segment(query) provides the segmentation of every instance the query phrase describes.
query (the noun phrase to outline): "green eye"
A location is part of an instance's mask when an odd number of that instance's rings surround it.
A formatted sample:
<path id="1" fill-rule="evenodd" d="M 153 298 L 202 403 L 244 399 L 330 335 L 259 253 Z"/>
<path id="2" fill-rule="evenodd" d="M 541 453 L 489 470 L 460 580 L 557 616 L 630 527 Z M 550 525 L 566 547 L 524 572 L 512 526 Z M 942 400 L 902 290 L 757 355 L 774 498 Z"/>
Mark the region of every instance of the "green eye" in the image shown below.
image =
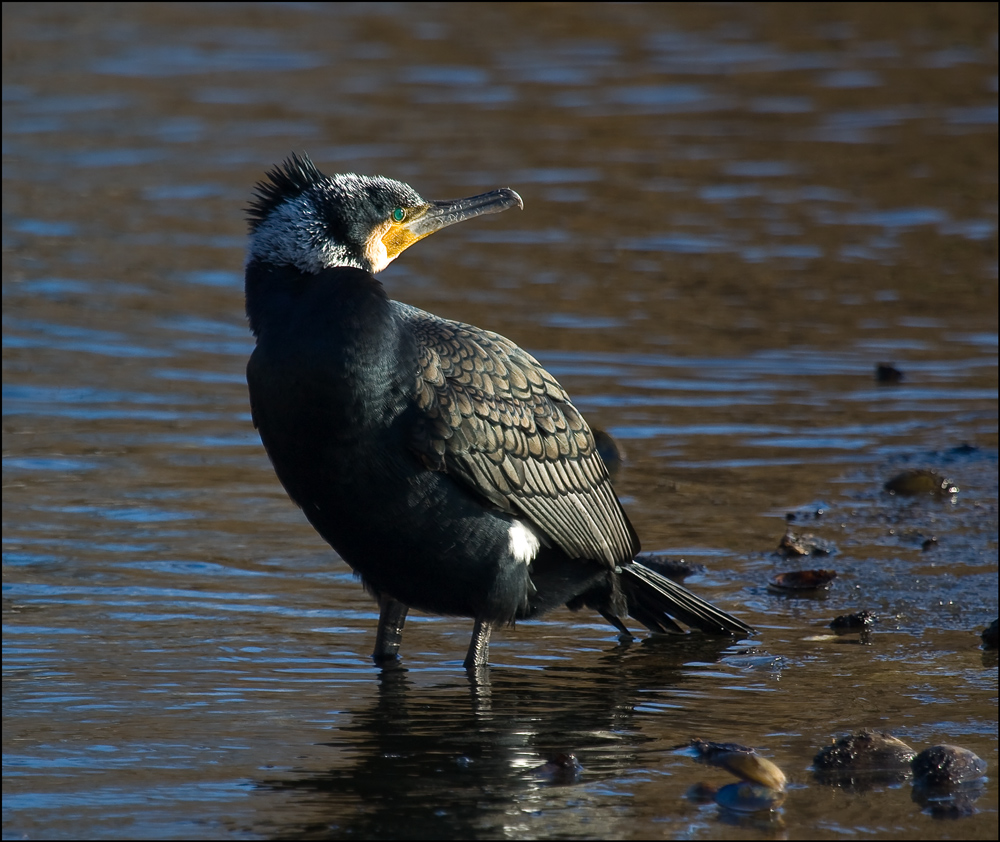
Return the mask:
<path id="1" fill-rule="evenodd" d="M 393 212 L 392 217 L 395 222 L 401 222 L 405 216 L 405 211 L 401 208 L 396 208 Z"/>

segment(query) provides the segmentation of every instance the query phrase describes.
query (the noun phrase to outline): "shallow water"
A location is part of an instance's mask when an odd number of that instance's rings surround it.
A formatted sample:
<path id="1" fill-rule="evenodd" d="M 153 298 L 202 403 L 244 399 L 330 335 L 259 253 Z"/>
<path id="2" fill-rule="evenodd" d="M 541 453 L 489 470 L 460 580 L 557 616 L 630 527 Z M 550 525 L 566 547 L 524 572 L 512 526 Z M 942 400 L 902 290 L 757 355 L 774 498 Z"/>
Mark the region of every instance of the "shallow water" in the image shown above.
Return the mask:
<path id="1" fill-rule="evenodd" d="M 3 322 L 4 837 L 53 838 L 411 837 L 792 838 L 997 838 L 997 660 L 978 640 L 997 610 L 997 5 L 849 6 L 82 5 L 6 4 L 3 10 L 4 113 Z M 291 151 L 307 151 L 322 169 L 381 173 L 408 181 L 427 197 L 450 198 L 509 184 L 525 198 L 525 210 L 458 226 L 416 247 L 383 274 L 393 297 L 509 335 L 557 375 L 594 425 L 610 430 L 627 452 L 617 487 L 645 546 L 706 566 L 686 584 L 760 630 L 745 642 L 650 639 L 623 646 L 598 616 L 564 611 L 495 634 L 489 683 L 471 686 L 460 666 L 472 623 L 415 614 L 407 624 L 402 671 L 382 674 L 368 662 L 377 617 L 369 598 L 282 493 L 250 423 L 243 369 L 253 344 L 242 311 L 243 211 L 253 182 Z M 829 739 L 865 727 L 889 730 L 918 749 L 946 741 L 972 749 L 989 763 L 989 779 L 972 816 L 940 822 L 913 801 L 909 783 L 858 791 L 819 785 L 809 764 Z M 791 778 L 787 802 L 773 815 L 734 817 L 684 797 L 693 783 L 729 779 L 674 749 L 692 736 L 755 745 Z M 933 468 L 961 487 L 955 497 L 900 500 L 882 492 L 883 482 L 906 467 Z M 788 598 L 766 588 L 777 571 L 829 567 L 840 574 L 825 598 Z M 834 555 L 790 561 L 772 553 L 789 525 L 835 543 Z M 881 617 L 869 643 L 828 632 L 833 617 L 867 608 Z M 531 770 L 563 752 L 575 753 L 585 769 L 578 782 L 545 782 Z M 901 384 L 877 384 L 875 364 L 893 361 L 905 374 Z"/>

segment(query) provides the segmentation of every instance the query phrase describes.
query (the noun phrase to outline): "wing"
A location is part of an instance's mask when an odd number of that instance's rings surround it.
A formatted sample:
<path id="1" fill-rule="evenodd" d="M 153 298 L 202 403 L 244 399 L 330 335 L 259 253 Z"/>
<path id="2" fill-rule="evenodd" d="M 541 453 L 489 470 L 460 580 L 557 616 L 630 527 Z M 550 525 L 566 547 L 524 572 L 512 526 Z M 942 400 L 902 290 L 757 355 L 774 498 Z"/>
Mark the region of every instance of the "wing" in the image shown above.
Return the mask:
<path id="1" fill-rule="evenodd" d="M 613 566 L 632 560 L 639 548 L 637 537 L 611 487 L 606 467 L 597 452 L 593 434 L 560 385 L 531 355 L 500 335 L 465 324 L 449 321 L 401 304 L 399 312 L 418 343 L 419 371 L 416 397 L 417 419 L 410 444 L 429 468 L 454 475 L 500 509 L 526 517 L 546 539 L 572 557 L 599 560 Z"/>

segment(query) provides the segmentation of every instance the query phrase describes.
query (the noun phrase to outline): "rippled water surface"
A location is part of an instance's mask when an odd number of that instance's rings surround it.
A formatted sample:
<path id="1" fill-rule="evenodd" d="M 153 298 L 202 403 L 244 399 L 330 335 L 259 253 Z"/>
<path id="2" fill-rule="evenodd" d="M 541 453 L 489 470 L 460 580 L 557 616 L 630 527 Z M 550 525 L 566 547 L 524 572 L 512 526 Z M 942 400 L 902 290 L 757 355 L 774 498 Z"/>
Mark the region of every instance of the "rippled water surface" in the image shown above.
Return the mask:
<path id="1" fill-rule="evenodd" d="M 481 5 L 5 4 L 3 10 L 3 331 L 4 835 L 8 838 L 531 838 L 843 838 L 997 838 L 997 659 L 978 638 L 997 610 L 997 4 L 952 5 Z M 405 671 L 382 674 L 369 663 L 377 612 L 361 587 L 283 494 L 250 423 L 243 367 L 253 346 L 242 311 L 243 211 L 254 181 L 291 151 L 307 151 L 323 170 L 388 174 L 442 199 L 509 185 L 523 195 L 526 209 L 454 227 L 411 250 L 382 276 L 393 297 L 509 335 L 557 375 L 593 424 L 611 431 L 627 452 L 617 487 L 645 546 L 705 567 L 686 584 L 760 630 L 747 641 L 648 639 L 624 646 L 598 616 L 564 610 L 495 634 L 489 682 L 471 685 L 461 667 L 471 621 L 413 615 L 403 645 Z M 889 730 L 918 749 L 946 741 L 970 748 L 989 763 L 988 782 L 965 816 L 944 822 L 915 802 L 909 783 L 854 790 L 818 784 L 809 765 L 818 748 L 863 726 Z M 727 783 L 727 775 L 674 750 L 691 737 L 751 744 L 786 770 L 792 785 L 779 812 L 740 817 L 686 797 L 695 782 Z M 905 468 L 931 468 L 960 487 L 957 496 L 903 500 L 885 494 L 882 483 Z M 775 573 L 815 566 L 839 572 L 826 598 L 788 598 L 766 588 Z M 833 556 L 783 560 L 773 553 L 787 526 L 834 543 Z M 881 618 L 869 642 L 830 635 L 832 618 L 866 608 Z M 555 754 L 573 752 L 584 766 L 579 781 L 546 780 L 532 771 Z M 878 384 L 875 365 L 893 362 L 905 378 Z"/>

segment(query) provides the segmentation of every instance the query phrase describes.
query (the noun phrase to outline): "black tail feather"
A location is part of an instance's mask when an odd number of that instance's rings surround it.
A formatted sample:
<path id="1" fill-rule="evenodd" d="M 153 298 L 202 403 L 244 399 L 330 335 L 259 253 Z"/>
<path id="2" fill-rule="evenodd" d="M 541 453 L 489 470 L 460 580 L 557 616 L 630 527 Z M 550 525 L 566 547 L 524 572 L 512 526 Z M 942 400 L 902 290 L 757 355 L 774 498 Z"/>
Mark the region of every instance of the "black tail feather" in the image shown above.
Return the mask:
<path id="1" fill-rule="evenodd" d="M 628 603 L 629 614 L 653 632 L 682 633 L 683 629 L 675 621 L 674 617 L 689 626 L 709 634 L 742 636 L 754 633 L 754 629 L 741 621 L 707 602 L 686 589 L 637 561 L 622 566 L 622 584 Z"/>
<path id="2" fill-rule="evenodd" d="M 662 595 L 656 591 L 650 588 L 635 587 L 630 589 L 626 587 L 628 603 L 628 613 L 651 631 L 666 634 L 685 634 L 684 629 L 667 614 L 667 610 L 677 613 L 672 607 L 665 608 Z"/>

